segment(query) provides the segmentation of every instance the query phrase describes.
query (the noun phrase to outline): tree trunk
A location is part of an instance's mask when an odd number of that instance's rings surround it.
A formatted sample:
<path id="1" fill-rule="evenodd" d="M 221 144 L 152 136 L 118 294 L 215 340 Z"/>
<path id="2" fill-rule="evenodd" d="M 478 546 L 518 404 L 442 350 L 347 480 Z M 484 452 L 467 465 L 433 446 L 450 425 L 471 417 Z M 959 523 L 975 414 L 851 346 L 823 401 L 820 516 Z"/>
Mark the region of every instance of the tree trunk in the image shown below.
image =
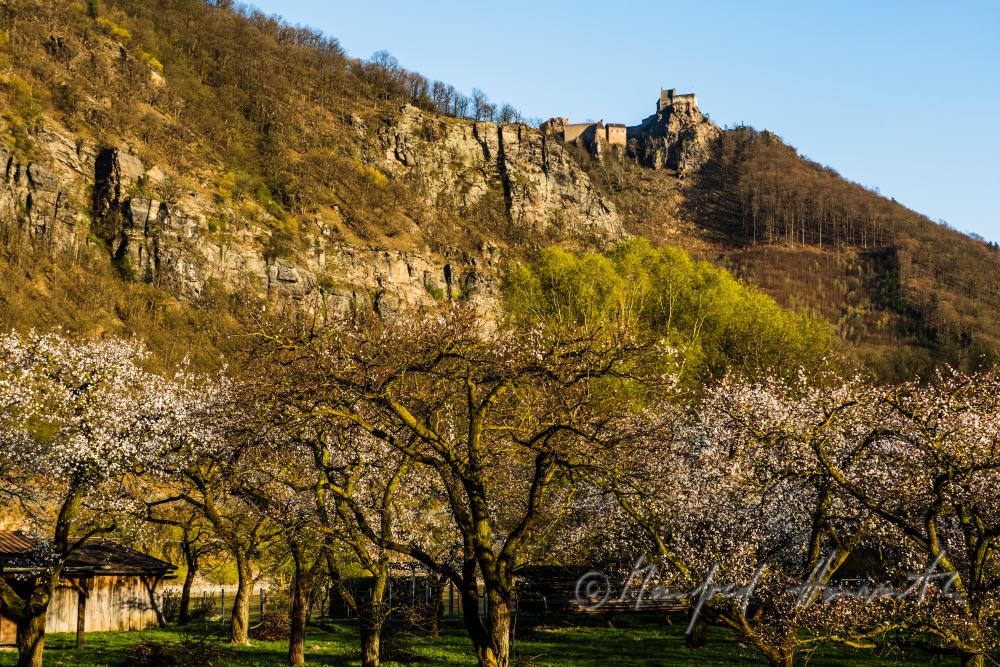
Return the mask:
<path id="1" fill-rule="evenodd" d="M 475 580 L 466 573 L 459 591 L 461 595 L 463 619 L 477 659 L 478 664 L 482 667 L 497 667 L 496 655 L 491 645 L 490 635 L 485 627 L 479 614 L 479 604 L 480 598 Z"/>
<path id="2" fill-rule="evenodd" d="M 793 667 L 794 652 L 779 649 L 768 653 L 767 656 L 768 662 L 771 667 Z"/>
<path id="3" fill-rule="evenodd" d="M 240 556 L 237 559 L 238 587 L 231 613 L 230 628 L 230 643 L 237 645 L 249 645 L 249 615 L 251 598 L 252 574 L 250 566 L 244 557 Z"/>
<path id="4" fill-rule="evenodd" d="M 305 648 L 307 617 L 309 605 L 306 566 L 300 548 L 295 543 L 290 546 L 293 555 L 294 569 L 293 587 L 291 596 L 290 629 L 288 659 L 290 665 L 305 665 Z"/>
<path id="5" fill-rule="evenodd" d="M 431 596 L 428 623 L 428 628 L 429 636 L 434 639 L 438 639 L 440 632 L 440 618 L 444 609 L 444 593 L 446 585 L 446 578 L 430 573 L 428 574 L 431 587 L 430 598 Z"/>
<path id="6" fill-rule="evenodd" d="M 182 588 L 178 616 L 178 624 L 183 626 L 190 622 L 190 614 L 191 592 L 198 569 L 198 557 L 194 555 L 186 555 L 185 558 L 187 565 L 187 569 Z"/>
<path id="7" fill-rule="evenodd" d="M 16 641 L 18 652 L 17 667 L 42 667 L 43 661 L 44 640 L 46 619 L 46 612 L 17 621 L 16 630 Z"/>
<path id="8" fill-rule="evenodd" d="M 359 619 L 359 629 L 362 647 L 362 667 L 378 667 L 380 663 L 380 641 L 382 625 L 379 620 L 372 618 L 367 614 Z"/>
<path id="9" fill-rule="evenodd" d="M 497 667 L 506 667 L 509 663 L 511 620 L 511 601 L 492 591 L 487 595 L 488 607 L 487 605 L 488 615 L 487 621 L 490 634 L 490 640 L 496 660 Z"/>
<path id="10" fill-rule="evenodd" d="M 985 667 L 985 656 L 980 653 L 962 653 L 960 657 L 962 667 Z"/>
<path id="11" fill-rule="evenodd" d="M 381 562 L 372 567 L 373 575 L 371 597 L 368 602 L 361 602 L 358 598 L 356 604 L 359 621 L 359 630 L 362 647 L 362 667 L 378 667 L 380 658 L 380 641 L 383 624 L 389 613 L 389 607 L 384 603 L 389 577 L 389 569 L 388 562 Z"/>
<path id="12" fill-rule="evenodd" d="M 481 667 L 500 667 L 501 664 L 497 658 L 497 656 L 492 646 L 488 644 L 476 645 L 474 647 L 478 664 Z"/>
<path id="13" fill-rule="evenodd" d="M 79 589 L 77 593 L 78 597 L 77 604 L 76 634 L 75 647 L 78 651 L 84 648 L 85 634 L 86 606 L 89 593 L 89 585 L 86 579 L 81 579 L 78 583 Z"/>
<path id="14" fill-rule="evenodd" d="M 703 648 L 706 644 L 707 640 L 708 624 L 703 618 L 699 617 L 695 621 L 690 633 L 685 636 L 685 646 L 688 648 Z"/>
<path id="15" fill-rule="evenodd" d="M 305 665 L 305 648 L 308 602 L 305 587 L 293 592 L 289 642 L 289 665 Z"/>

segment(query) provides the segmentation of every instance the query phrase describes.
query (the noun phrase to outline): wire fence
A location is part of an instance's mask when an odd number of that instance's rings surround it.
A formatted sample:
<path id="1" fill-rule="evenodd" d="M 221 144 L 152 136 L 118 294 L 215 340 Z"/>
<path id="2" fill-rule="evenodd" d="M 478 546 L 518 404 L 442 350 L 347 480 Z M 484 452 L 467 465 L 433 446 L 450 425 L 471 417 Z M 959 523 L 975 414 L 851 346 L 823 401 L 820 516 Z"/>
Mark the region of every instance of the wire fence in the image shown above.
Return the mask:
<path id="1" fill-rule="evenodd" d="M 438 617 L 445 620 L 462 618 L 463 610 L 462 598 L 450 581 L 439 590 L 439 584 L 431 577 L 419 574 L 391 576 L 388 580 L 384 603 L 395 613 L 411 610 L 428 610 L 434 605 L 436 595 L 440 595 L 438 602 Z M 318 601 L 314 603 L 313 614 L 334 620 L 351 619 L 354 613 L 351 608 L 341 597 L 331 585 L 324 595 L 326 603 L 325 609 L 317 609 Z M 344 585 L 353 597 L 360 602 L 370 602 L 374 580 L 370 577 L 355 577 L 345 581 Z M 485 614 L 485 605 L 482 600 L 479 609 L 481 614 Z"/>
<path id="2" fill-rule="evenodd" d="M 463 612 L 462 598 L 452 583 L 442 584 L 423 574 L 396 574 L 389 578 L 384 600 L 393 615 L 417 613 L 427 614 L 433 607 L 437 597 L 437 617 L 442 620 L 457 620 L 462 618 Z M 237 589 L 233 586 L 202 586 L 191 591 L 189 610 L 190 622 L 205 624 L 206 628 L 214 624 L 223 626 L 231 620 Z M 313 591 L 310 600 L 309 616 L 314 619 L 347 620 L 354 618 L 355 613 L 333 585 L 325 585 Z M 260 623 L 267 611 L 279 605 L 283 612 L 287 610 L 289 592 L 262 585 L 251 589 L 249 619 L 251 626 Z M 373 582 L 372 577 L 355 577 L 343 581 L 345 587 L 359 604 L 371 601 Z M 173 587 L 165 591 L 164 607 L 172 607 L 167 598 L 173 599 L 175 606 L 179 605 L 180 588 Z M 485 616 L 485 601 L 480 600 L 479 613 Z"/>
<path id="3" fill-rule="evenodd" d="M 206 626 L 226 623 L 231 619 L 232 611 L 236 598 L 236 587 L 224 586 L 201 586 L 191 591 L 188 612 L 189 623 L 202 623 Z M 256 624 L 260 622 L 268 605 L 269 591 L 264 585 L 252 588 L 249 608 L 251 625 Z M 162 610 L 168 621 L 176 621 L 180 610 L 181 587 L 168 587 L 162 590 Z"/>

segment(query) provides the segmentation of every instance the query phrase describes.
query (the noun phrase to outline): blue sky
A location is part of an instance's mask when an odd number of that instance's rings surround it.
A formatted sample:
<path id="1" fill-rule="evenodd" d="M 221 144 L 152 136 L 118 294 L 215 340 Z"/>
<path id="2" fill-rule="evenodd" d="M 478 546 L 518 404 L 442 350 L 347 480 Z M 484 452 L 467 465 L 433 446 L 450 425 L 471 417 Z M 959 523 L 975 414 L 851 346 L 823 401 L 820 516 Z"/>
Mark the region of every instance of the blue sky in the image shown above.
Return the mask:
<path id="1" fill-rule="evenodd" d="M 441 0 L 334 0 L 256 0 L 253 4 L 288 21 L 315 27 L 338 39 L 351 56 L 366 57 L 383 48 L 393 53 L 404 66 L 467 91 L 478 86 L 497 102 L 511 102 L 529 117 L 547 118 L 556 115 L 633 124 L 651 113 L 661 85 L 698 93 L 701 108 L 722 126 L 743 123 L 774 131 L 810 158 L 831 166 L 849 179 L 874 188 L 935 219 L 943 219 L 953 226 L 1000 242 L 1000 0 L 961 1 L 887 0 L 865 2 L 838 0 L 675 2 L 671 0 L 602 3 L 579 0 L 510 0 L 500 3 Z"/>

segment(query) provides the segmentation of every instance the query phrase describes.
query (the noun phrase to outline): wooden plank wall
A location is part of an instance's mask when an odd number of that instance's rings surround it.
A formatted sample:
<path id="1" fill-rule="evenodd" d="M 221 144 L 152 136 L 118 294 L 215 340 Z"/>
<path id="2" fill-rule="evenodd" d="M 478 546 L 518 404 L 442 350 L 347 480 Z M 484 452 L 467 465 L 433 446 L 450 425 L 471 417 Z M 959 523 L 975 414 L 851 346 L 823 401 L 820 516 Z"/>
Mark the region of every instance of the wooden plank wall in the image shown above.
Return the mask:
<path id="1" fill-rule="evenodd" d="M 159 579 L 150 577 L 96 577 L 90 580 L 90 596 L 87 600 L 85 626 L 86 632 L 123 630 L 140 630 L 157 626 L 160 619 L 162 596 Z M 67 632 L 72 633 L 76 631 L 78 591 L 76 587 L 65 581 L 55 592 L 47 614 L 46 632 Z M 0 644 L 9 645 L 15 642 L 15 625 L 7 619 L 0 619 Z"/>
<path id="2" fill-rule="evenodd" d="M 14 645 L 16 642 L 16 627 L 13 622 L 1 616 L 0 617 L 0 645 Z"/>
<path id="3" fill-rule="evenodd" d="M 139 630 L 156 626 L 159 618 L 161 598 L 158 579 L 146 577 L 96 577 L 90 580 L 90 592 L 86 608 L 85 631 Z M 76 632 L 78 592 L 76 588 L 66 585 L 57 589 L 49 608 L 45 632 Z"/>

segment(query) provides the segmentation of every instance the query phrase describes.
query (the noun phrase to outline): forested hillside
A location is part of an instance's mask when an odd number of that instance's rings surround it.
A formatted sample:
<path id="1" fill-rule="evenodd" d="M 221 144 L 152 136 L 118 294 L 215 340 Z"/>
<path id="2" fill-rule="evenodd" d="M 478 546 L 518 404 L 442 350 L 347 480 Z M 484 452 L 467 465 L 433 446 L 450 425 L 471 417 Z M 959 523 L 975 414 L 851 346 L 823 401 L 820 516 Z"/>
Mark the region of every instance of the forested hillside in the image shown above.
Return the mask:
<path id="1" fill-rule="evenodd" d="M 893 346 L 901 343 L 922 348 L 932 357 L 959 365 L 1000 350 L 1000 283 L 997 272 L 1000 249 L 933 222 L 899 204 L 847 180 L 830 169 L 803 158 L 773 134 L 739 127 L 722 135 L 712 161 L 704 169 L 690 202 L 699 225 L 716 231 L 732 244 L 751 248 L 746 261 L 757 273 L 772 272 L 759 278 L 779 289 L 774 272 L 811 274 L 829 283 L 812 287 L 791 284 L 802 300 L 814 299 L 817 307 L 855 298 L 854 310 L 868 308 L 862 326 L 844 330 L 844 335 L 860 342 Z M 837 282 L 854 272 L 854 294 L 838 293 Z M 833 249 L 841 267 L 830 267 L 828 254 L 816 250 Z M 879 331 L 878 318 L 885 322 Z"/>
<path id="2" fill-rule="evenodd" d="M 234 6 L 226 0 L 95 0 L 60 3 L 37 0 L 0 2 L 0 97 L 5 168 L 2 210 L 3 327 L 62 326 L 88 333 L 133 333 L 149 339 L 166 360 L 191 351 L 206 363 L 231 342 L 230 330 L 246 298 L 297 299 L 319 292 L 331 308 L 395 312 L 432 308 L 449 300 L 470 300 L 493 318 L 504 303 L 499 294 L 510 267 L 556 244 L 577 251 L 602 250 L 635 233 L 714 262 L 792 309 L 830 321 L 847 357 L 891 378 L 927 371 L 940 361 L 971 367 L 993 360 L 1000 345 L 1000 251 L 945 228 L 800 156 L 773 134 L 740 127 L 719 133 L 701 170 L 689 175 L 638 167 L 633 155 L 601 160 L 560 146 L 525 123 L 513 106 L 493 103 L 480 91 L 463 92 L 405 69 L 384 51 L 365 61 L 347 55 L 333 37 Z"/>
<path id="3" fill-rule="evenodd" d="M 885 378 L 902 379 L 915 371 L 925 373 L 942 361 L 957 366 L 990 366 L 1000 349 L 1000 246 L 969 237 L 848 180 L 829 168 L 803 157 L 773 133 L 740 126 L 721 133 L 712 146 L 711 157 L 692 178 L 680 181 L 669 172 L 651 172 L 614 159 L 598 164 L 583 156 L 593 177 L 614 199 L 630 231 L 686 248 L 755 283 L 786 306 L 818 314 L 832 323 L 856 356 Z"/>

